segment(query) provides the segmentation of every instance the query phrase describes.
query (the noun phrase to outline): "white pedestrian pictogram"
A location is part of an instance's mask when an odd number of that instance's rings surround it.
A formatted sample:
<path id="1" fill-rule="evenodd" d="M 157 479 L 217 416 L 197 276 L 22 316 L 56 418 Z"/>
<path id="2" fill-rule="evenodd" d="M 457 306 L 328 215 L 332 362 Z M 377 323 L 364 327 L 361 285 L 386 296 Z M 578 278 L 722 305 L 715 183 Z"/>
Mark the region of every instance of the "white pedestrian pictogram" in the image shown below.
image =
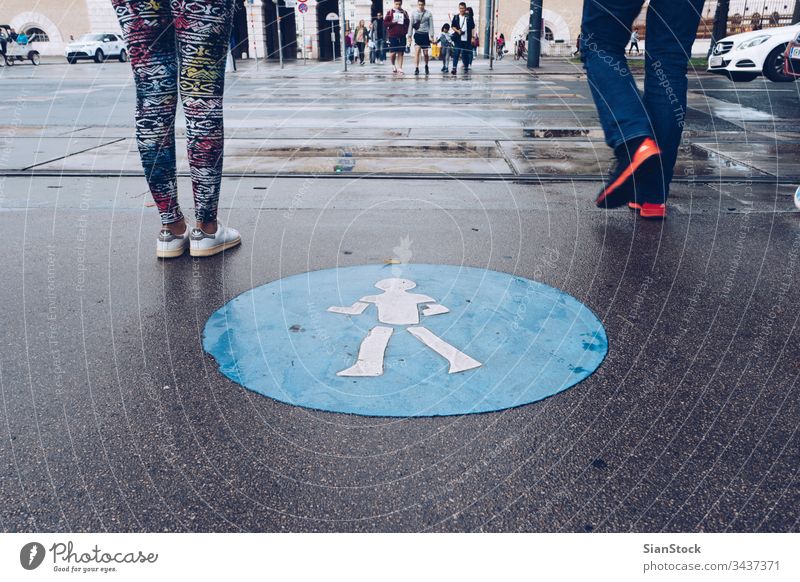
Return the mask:
<path id="1" fill-rule="evenodd" d="M 477 368 L 482 364 L 446 342 L 424 326 L 420 326 L 420 304 L 426 304 L 422 311 L 422 315 L 429 316 L 448 313 L 449 309 L 427 295 L 409 293 L 416 285 L 415 281 L 399 278 L 389 278 L 376 282 L 375 287 L 384 291 L 382 294 L 363 297 L 349 307 L 332 306 L 328 308 L 329 312 L 350 315 L 359 315 L 364 312 L 370 303 L 375 304 L 378 311 L 378 319 L 380 323 L 406 326 L 407 331 L 449 362 L 449 374 Z M 393 333 L 393 328 L 379 325 L 370 330 L 360 346 L 356 363 L 350 367 L 337 373 L 337 376 L 379 376 L 383 374 L 385 350 Z"/>

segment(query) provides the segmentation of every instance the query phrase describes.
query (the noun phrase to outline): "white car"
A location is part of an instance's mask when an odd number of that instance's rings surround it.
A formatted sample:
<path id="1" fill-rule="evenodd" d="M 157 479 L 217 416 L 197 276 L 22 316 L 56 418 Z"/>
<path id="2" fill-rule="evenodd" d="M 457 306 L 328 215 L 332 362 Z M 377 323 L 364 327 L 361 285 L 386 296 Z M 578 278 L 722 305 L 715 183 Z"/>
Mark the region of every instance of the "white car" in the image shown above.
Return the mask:
<path id="1" fill-rule="evenodd" d="M 128 55 L 127 50 L 121 35 L 114 33 L 90 33 L 82 36 L 77 41 L 73 41 L 68 44 L 65 49 L 65 56 L 70 64 L 74 64 L 81 59 L 92 59 L 98 63 L 102 62 L 108 58 L 117 58 L 122 62 L 127 61 Z"/>
<path id="2" fill-rule="evenodd" d="M 750 81 L 762 74 L 769 79 L 776 82 L 789 82 L 796 79 L 784 72 L 784 56 L 788 43 L 798 36 L 800 24 L 795 25 L 765 29 L 738 34 L 726 37 L 717 42 L 708 61 L 708 72 L 722 74 L 735 81 Z"/>

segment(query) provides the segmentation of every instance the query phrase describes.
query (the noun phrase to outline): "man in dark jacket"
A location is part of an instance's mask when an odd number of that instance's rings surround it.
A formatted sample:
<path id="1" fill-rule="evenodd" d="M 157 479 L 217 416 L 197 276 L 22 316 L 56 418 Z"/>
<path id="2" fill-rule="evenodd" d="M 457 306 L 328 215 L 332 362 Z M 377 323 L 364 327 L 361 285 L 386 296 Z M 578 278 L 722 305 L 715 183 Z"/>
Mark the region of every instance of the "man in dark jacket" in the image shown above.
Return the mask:
<path id="1" fill-rule="evenodd" d="M 409 15 L 402 7 L 402 0 L 394 0 L 394 8 L 389 10 L 384 19 L 389 45 L 390 59 L 395 73 L 404 74 L 402 70 L 406 44 L 406 39 L 410 25 L 410 19 Z"/>
<path id="2" fill-rule="evenodd" d="M 374 53 L 376 56 L 382 63 L 385 62 L 386 56 L 386 49 L 385 45 L 386 41 L 386 34 L 382 12 L 378 12 L 373 20 L 371 35 L 375 46 Z"/>
<path id="3" fill-rule="evenodd" d="M 455 45 L 454 52 L 452 74 L 457 74 L 457 66 L 460 57 L 463 63 L 463 73 L 469 72 L 470 59 L 472 48 L 471 44 L 475 25 L 473 17 L 467 12 L 467 8 L 465 2 L 460 2 L 458 7 L 459 11 L 453 18 L 451 24 L 452 37 Z"/>

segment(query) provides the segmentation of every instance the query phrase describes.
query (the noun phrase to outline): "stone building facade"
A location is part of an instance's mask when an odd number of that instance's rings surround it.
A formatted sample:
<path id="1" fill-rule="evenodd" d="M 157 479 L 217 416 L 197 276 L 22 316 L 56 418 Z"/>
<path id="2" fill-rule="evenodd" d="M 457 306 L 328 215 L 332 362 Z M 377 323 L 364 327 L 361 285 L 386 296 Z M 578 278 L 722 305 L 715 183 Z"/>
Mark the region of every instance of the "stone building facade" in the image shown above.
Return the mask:
<path id="1" fill-rule="evenodd" d="M 237 58 L 253 57 L 277 59 L 281 51 L 285 60 L 304 58 L 330 60 L 333 54 L 340 55 L 339 22 L 325 19 L 330 14 L 338 15 L 343 5 L 346 25 L 352 28 L 362 19 L 368 22 L 378 10 L 384 11 L 392 7 L 392 0 L 307 0 L 305 12 L 297 9 L 297 0 L 235 0 L 237 9 L 234 20 L 234 53 Z M 0 22 L 9 24 L 19 31 L 36 33 L 41 54 L 63 54 L 63 47 L 71 38 L 90 32 L 118 32 L 119 28 L 110 0 L 0 0 Z M 517 38 L 526 37 L 529 25 L 530 0 L 468 0 L 474 11 L 483 53 L 489 37 L 489 27 L 492 11 L 496 14 L 495 33 L 503 33 L 510 47 Z M 543 13 L 544 33 L 543 54 L 563 54 L 573 50 L 579 33 L 583 0 L 544 0 Z M 459 0 L 428 0 L 427 7 L 433 13 L 435 26 L 437 30 L 457 12 Z M 758 7 L 764 14 L 765 27 L 769 25 L 768 18 L 774 13 L 791 14 L 796 0 L 762 0 Z M 754 10 L 746 0 L 730 0 L 730 17 L 749 24 Z M 713 19 L 716 0 L 708 0 L 704 7 L 704 20 Z M 416 9 L 416 0 L 404 0 L 404 8 L 410 12 Z M 642 15 L 637 24 L 645 24 Z"/>

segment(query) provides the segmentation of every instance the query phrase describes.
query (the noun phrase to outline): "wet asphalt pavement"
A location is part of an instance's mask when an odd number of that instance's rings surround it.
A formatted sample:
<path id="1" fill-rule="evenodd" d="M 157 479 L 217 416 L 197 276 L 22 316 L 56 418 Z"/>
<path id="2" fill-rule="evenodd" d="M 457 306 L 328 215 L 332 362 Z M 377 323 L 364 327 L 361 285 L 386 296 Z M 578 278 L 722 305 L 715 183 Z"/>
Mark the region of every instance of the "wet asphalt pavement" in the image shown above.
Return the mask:
<path id="1" fill-rule="evenodd" d="M 800 182 L 800 84 L 736 83 L 703 75 L 692 77 L 687 133 L 667 222 L 642 222 L 625 209 L 600 212 L 590 202 L 609 160 L 583 78 L 569 63 L 552 62 L 534 79 L 511 62 L 488 76 L 480 63 L 473 78 L 392 79 L 357 67 L 345 81 L 332 65 L 247 68 L 228 76 L 228 152 L 220 218 L 241 230 L 244 244 L 221 257 L 158 262 L 152 253 L 159 222 L 139 170 L 132 130 L 133 95 L 126 64 L 20 67 L 0 72 L 19 96 L 0 105 L 0 223 L 6 239 L 0 317 L 0 529 L 11 531 L 800 531 L 800 326 L 800 216 L 789 196 Z M 602 320 L 609 338 L 609 355 L 597 371 L 575 387 L 543 401 L 497 413 L 410 419 L 364 417 L 296 408 L 246 390 L 221 375 L 200 342 L 209 315 L 242 291 L 289 275 L 339 266 L 384 263 L 407 236 L 414 262 L 481 267 L 542 281 L 576 296 Z M 190 184 L 185 176 L 179 182 L 185 210 L 191 208 Z"/>

